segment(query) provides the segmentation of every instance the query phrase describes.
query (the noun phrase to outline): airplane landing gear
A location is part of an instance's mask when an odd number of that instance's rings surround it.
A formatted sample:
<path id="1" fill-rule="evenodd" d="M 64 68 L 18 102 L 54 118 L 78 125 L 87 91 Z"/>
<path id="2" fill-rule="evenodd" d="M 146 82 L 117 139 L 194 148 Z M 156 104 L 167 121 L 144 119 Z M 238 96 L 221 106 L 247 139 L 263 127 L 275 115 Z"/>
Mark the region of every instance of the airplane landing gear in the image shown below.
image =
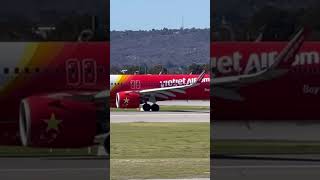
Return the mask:
<path id="1" fill-rule="evenodd" d="M 151 107 L 151 110 L 154 111 L 159 111 L 160 109 L 159 105 L 155 104 L 154 103 Z"/>
<path id="2" fill-rule="evenodd" d="M 151 107 L 151 105 L 146 103 L 145 104 L 144 103 L 142 107 L 144 111 L 150 111 Z"/>
<path id="3" fill-rule="evenodd" d="M 152 110 L 150 111 L 159 111 L 160 109 L 159 105 L 155 104 L 149 105 L 151 104 L 146 103 L 144 104 L 143 104 L 142 108 L 143 110 L 148 112 L 148 111 Z"/>

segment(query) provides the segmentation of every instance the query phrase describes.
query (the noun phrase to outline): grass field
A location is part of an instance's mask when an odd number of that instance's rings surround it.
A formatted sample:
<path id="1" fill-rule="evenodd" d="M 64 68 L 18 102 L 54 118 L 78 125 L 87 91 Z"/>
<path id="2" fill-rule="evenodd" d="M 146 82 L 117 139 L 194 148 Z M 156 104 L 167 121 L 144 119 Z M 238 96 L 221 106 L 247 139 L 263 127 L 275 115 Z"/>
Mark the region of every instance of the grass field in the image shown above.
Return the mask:
<path id="1" fill-rule="evenodd" d="M 263 140 L 265 141 L 245 140 L 217 140 L 215 141 L 211 141 L 211 145 L 212 151 L 211 153 L 228 155 L 229 154 L 320 154 L 320 142 L 297 141 L 271 141 Z"/>
<path id="2" fill-rule="evenodd" d="M 210 140 L 209 129 L 210 131 L 209 123 L 125 123 L 121 124 L 111 124 L 111 179 L 160 178 L 204 177 L 209 177 L 209 166 Z"/>
<path id="3" fill-rule="evenodd" d="M 97 152 L 97 147 L 92 147 L 90 152 L 88 148 L 68 149 L 60 149 L 40 148 L 35 148 L 16 146 L 1 146 L 0 151 L 0 157 L 8 157 L 12 156 L 16 157 L 27 156 L 73 156 L 96 156 Z"/>

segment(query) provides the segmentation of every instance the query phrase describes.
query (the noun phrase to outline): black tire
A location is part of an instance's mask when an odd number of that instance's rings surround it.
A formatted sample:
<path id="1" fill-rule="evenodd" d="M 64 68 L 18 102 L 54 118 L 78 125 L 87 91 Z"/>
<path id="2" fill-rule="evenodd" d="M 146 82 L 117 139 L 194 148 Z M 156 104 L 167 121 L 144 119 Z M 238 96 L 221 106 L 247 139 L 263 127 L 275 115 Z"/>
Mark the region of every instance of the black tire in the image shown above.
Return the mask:
<path id="1" fill-rule="evenodd" d="M 159 111 L 160 109 L 159 105 L 155 104 L 154 103 L 151 107 L 151 110 L 154 111 Z"/>
<path id="2" fill-rule="evenodd" d="M 143 110 L 146 111 L 150 111 L 151 107 L 151 105 L 146 103 L 146 104 L 143 105 Z"/>

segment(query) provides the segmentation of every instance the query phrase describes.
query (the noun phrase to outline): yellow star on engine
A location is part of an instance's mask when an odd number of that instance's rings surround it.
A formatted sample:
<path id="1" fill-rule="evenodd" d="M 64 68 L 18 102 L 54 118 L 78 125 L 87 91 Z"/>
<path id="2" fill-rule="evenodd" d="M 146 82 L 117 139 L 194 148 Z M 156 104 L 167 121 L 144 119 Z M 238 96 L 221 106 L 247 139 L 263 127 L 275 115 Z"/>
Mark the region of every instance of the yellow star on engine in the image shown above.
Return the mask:
<path id="1" fill-rule="evenodd" d="M 56 131 L 59 131 L 59 125 L 61 122 L 61 120 L 57 120 L 54 113 L 52 113 L 50 119 L 46 120 L 44 120 L 47 124 L 47 128 L 46 130 L 47 132 L 51 130 L 52 129 Z"/>
<path id="2" fill-rule="evenodd" d="M 129 102 L 130 98 L 129 100 L 127 97 L 124 99 L 124 104 L 127 106 Z"/>

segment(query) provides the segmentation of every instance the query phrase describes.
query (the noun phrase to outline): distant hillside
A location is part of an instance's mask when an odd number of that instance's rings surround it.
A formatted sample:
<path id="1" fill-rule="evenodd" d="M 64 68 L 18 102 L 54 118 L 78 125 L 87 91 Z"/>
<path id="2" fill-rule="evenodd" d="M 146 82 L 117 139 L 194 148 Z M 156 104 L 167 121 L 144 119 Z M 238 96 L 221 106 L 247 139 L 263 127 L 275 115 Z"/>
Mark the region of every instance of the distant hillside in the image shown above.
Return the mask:
<path id="1" fill-rule="evenodd" d="M 130 65 L 151 66 L 160 64 L 167 68 L 171 68 L 189 65 L 193 63 L 209 64 L 210 35 L 210 29 L 192 29 L 176 30 L 162 29 L 164 30 L 140 31 L 111 31 L 110 39 L 111 43 L 111 66 L 116 66 L 121 67 L 125 65 Z"/>

